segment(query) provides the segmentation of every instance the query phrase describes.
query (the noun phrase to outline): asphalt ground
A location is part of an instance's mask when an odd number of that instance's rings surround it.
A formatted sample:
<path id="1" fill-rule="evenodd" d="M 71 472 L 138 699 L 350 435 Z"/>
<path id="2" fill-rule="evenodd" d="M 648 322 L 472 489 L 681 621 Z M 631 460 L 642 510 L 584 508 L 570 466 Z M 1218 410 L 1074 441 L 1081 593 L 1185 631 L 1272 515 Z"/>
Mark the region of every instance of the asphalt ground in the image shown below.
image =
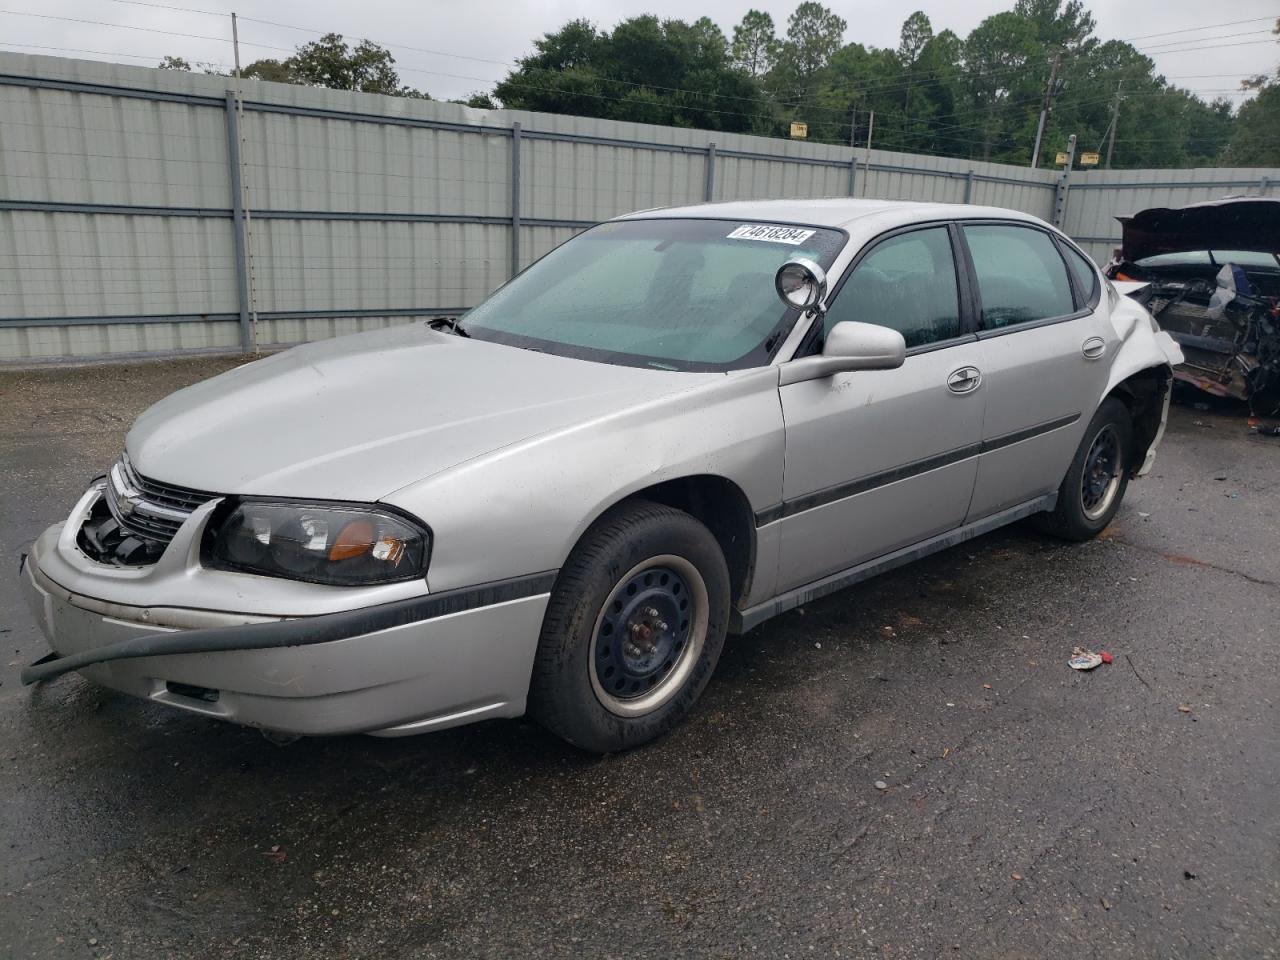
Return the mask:
<path id="1" fill-rule="evenodd" d="M 128 422 L 156 398 L 233 363 L 204 359 L 0 373 L 0 957 L 40 958 L 825 957 L 1280 957 L 1280 671 L 1275 640 L 1280 601 L 1280 442 L 1250 433 L 1237 409 L 1177 406 L 1153 475 L 1132 485 L 1116 522 L 1096 543 L 1054 543 L 1022 524 L 971 542 L 784 616 L 731 643 L 691 720 L 655 745 L 605 759 L 582 755 L 526 721 L 493 722 L 412 739 L 320 738 L 278 746 L 254 731 L 195 717 L 98 689 L 75 675 L 33 690 L 19 686 L 19 667 L 46 651 L 16 589 L 18 553 L 117 457 Z M 1112 652 L 1115 663 L 1081 675 L 1066 664 L 1077 643 Z"/>

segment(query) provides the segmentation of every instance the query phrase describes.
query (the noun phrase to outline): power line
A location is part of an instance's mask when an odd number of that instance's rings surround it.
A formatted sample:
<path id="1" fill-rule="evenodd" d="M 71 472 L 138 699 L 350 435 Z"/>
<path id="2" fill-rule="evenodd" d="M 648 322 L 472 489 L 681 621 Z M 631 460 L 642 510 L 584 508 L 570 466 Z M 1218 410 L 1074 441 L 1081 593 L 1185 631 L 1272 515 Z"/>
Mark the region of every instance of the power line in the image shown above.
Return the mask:
<path id="1" fill-rule="evenodd" d="M 1171 50 L 1154 50 L 1155 53 L 1162 56 L 1165 55 L 1187 52 L 1253 45 L 1269 45 L 1274 43 L 1274 41 L 1266 40 L 1258 40 L 1256 41 L 1245 41 L 1233 43 L 1189 47 Z M 1140 48 L 1140 52 L 1147 52 L 1142 50 Z"/>
<path id="2" fill-rule="evenodd" d="M 1279 19 L 1280 17 L 1272 15 L 1203 26 L 1187 28 L 1126 38 L 1121 42 L 1131 42 L 1135 40 L 1146 39 L 1211 29 Z M 116 0 L 116 2 L 136 2 L 136 0 Z"/>
<path id="3" fill-rule="evenodd" d="M 1250 30 L 1210 37 L 1194 38 L 1166 42 L 1136 49 L 1158 52 L 1166 48 L 1194 44 L 1198 44 L 1247 36 L 1253 36 L 1273 33 L 1269 28 L 1262 30 Z"/>
<path id="4" fill-rule="evenodd" d="M 119 28 L 178 37 L 228 43 L 232 42 L 230 38 L 194 34 L 128 24 L 123 24 L 25 11 L 19 11 L 0 9 L 0 14 L 5 14 L 89 25 Z M 288 49 L 262 44 L 245 42 L 241 44 L 279 51 L 294 52 Z"/>
<path id="5" fill-rule="evenodd" d="M 764 97 L 750 97 L 706 91 L 693 91 L 683 88 L 631 81 L 599 76 L 600 81 L 621 85 L 689 94 L 697 96 L 795 108 L 803 105 L 802 101 L 779 101 Z M 518 63 L 413 46 L 399 42 L 389 43 L 366 37 L 360 38 L 387 48 L 465 60 L 518 69 Z M 950 71 L 930 71 L 908 80 L 869 85 L 858 92 L 869 95 L 908 88 L 930 77 L 937 78 Z M 158 3 L 151 0 L 111 0 L 115 3 L 226 18 L 225 13 Z M 1272 19 L 1266 16 L 1250 19 L 1211 24 L 1158 34 L 1129 38 L 1120 42 L 1181 33 L 1196 32 Z M 243 21 L 319 35 L 331 32 L 284 22 L 241 16 Z M 1025 64 L 974 74 L 966 74 L 967 78 L 985 77 L 1026 72 Z M 436 75 L 493 84 L 503 82 L 435 71 Z M 1174 41 L 1171 45 L 1198 43 L 1198 39 L 1192 38 L 1182 41 Z M 1223 37 L 1201 38 L 1201 40 L 1215 40 Z M 433 72 L 420 68 L 416 72 L 427 73 Z M 276 50 L 284 48 L 256 45 Z M 1227 36 L 1247 35 L 1243 33 Z M 1265 30 L 1251 33 L 1269 32 Z M 1213 49 L 1206 47 L 1193 49 Z"/>
<path id="6" fill-rule="evenodd" d="M 93 54 L 102 56 L 119 57 L 150 61 L 162 60 L 163 56 L 131 54 L 112 51 L 105 51 L 89 49 L 48 45 L 15 42 L 7 41 L 0 41 L 4 46 L 30 49 Z"/>

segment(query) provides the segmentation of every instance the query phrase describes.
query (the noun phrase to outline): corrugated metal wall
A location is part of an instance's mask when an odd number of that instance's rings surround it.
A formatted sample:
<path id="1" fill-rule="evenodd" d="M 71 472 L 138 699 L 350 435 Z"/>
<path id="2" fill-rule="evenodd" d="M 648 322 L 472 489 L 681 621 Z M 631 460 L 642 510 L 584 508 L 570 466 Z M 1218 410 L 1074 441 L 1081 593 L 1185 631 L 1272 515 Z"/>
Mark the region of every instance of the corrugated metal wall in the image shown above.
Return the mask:
<path id="1" fill-rule="evenodd" d="M 991 204 L 1052 217 L 1058 173 L 1018 167 L 728 134 L 517 111 L 478 111 L 456 105 L 246 81 L 243 120 L 230 111 L 226 78 L 54 58 L 0 53 L 0 361 L 241 347 L 249 335 L 261 346 L 296 342 L 466 309 L 519 269 L 591 223 L 634 209 L 702 201 L 760 197 L 858 196 Z M 1220 182 L 1280 179 L 1280 171 L 1149 171 L 1075 175 L 1067 209 L 1067 232 L 1089 239 L 1094 255 L 1105 255 L 1115 209 L 1222 195 Z M 236 218 L 236 187 L 241 173 L 251 219 Z"/>

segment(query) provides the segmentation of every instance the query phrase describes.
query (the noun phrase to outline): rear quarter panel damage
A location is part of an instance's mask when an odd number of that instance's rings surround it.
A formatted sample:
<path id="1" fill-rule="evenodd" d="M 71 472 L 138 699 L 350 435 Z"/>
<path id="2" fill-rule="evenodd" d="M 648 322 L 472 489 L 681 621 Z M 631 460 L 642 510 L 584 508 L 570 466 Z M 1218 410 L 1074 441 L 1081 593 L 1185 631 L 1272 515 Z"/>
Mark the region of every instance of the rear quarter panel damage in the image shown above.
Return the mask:
<path id="1" fill-rule="evenodd" d="M 1132 475 L 1141 477 L 1151 470 L 1156 450 L 1163 434 L 1172 379 L 1172 368 L 1183 361 L 1181 350 L 1170 335 L 1160 330 L 1145 308 L 1108 285 L 1106 295 L 1112 300 L 1110 318 L 1119 340 L 1103 396 L 1120 395 L 1129 406 L 1134 418 L 1134 446 L 1130 462 L 1135 465 Z"/>

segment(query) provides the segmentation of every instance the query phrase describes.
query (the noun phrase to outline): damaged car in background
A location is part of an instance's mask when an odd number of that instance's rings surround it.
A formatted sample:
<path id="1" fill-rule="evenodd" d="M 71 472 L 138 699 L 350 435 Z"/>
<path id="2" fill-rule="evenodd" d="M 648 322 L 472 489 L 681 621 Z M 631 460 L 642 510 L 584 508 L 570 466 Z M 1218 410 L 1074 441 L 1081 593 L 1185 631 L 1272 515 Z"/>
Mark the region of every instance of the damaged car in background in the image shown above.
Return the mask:
<path id="1" fill-rule="evenodd" d="M 1119 219 L 1123 228 L 1122 245 L 1106 272 L 1119 288 L 1142 303 L 1181 347 L 1186 361 L 1175 369 L 1175 377 L 1211 394 L 1247 402 L 1255 425 L 1263 432 L 1280 434 L 1280 198 L 1238 197 L 1174 208 L 1153 208 Z"/>

